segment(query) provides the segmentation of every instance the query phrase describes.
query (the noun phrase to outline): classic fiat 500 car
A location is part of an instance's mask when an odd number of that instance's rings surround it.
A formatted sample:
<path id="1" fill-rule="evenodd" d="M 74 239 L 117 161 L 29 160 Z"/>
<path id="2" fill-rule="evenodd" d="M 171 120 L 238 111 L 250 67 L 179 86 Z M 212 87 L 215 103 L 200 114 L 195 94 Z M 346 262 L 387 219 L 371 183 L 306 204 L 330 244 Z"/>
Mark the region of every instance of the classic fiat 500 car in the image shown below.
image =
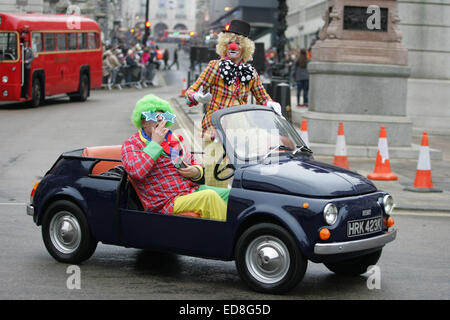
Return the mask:
<path id="1" fill-rule="evenodd" d="M 295 287 L 303 278 L 309 261 L 325 264 L 328 269 L 339 274 L 358 275 L 366 272 L 368 267 L 377 263 L 385 244 L 394 240 L 396 233 L 391 215 L 394 203 L 390 195 L 377 189 L 370 181 L 354 172 L 316 161 L 293 126 L 286 120 L 265 107 L 251 105 L 214 112 L 213 123 L 225 150 L 215 167 L 214 174 L 218 180 L 232 179 L 226 221 L 217 221 L 199 218 L 194 212 L 176 216 L 144 211 L 132 182 L 120 165 L 120 146 L 86 148 L 63 153 L 41 181 L 35 184 L 27 210 L 37 225 L 42 225 L 43 240 L 48 251 L 56 260 L 67 263 L 79 263 L 89 258 L 94 252 L 98 242 L 127 247 L 163 250 L 181 254 L 229 261 L 234 259 L 240 276 L 253 290 L 270 293 L 283 293 Z"/>

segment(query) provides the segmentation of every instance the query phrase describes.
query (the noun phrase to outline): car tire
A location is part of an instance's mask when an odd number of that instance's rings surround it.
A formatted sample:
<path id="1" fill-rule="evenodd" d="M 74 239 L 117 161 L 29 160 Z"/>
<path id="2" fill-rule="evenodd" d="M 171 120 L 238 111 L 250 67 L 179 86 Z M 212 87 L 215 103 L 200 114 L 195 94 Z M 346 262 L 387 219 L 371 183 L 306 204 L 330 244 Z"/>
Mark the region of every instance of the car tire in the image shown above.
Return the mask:
<path id="1" fill-rule="evenodd" d="M 382 253 L 382 249 L 378 250 L 369 254 L 354 258 L 337 262 L 331 263 L 325 263 L 325 266 L 331 271 L 337 274 L 351 276 L 355 276 L 360 275 L 367 272 L 368 267 L 372 265 L 376 265 Z"/>
<path id="2" fill-rule="evenodd" d="M 248 285 L 252 289 L 258 292 L 274 294 L 279 294 L 287 292 L 295 287 L 303 279 L 307 266 L 307 262 L 296 242 L 291 234 L 285 229 L 278 225 L 270 223 L 261 223 L 247 229 L 240 237 L 236 245 L 235 252 L 235 261 L 237 269 L 241 277 Z"/>
<path id="3" fill-rule="evenodd" d="M 92 235 L 86 217 L 80 208 L 71 201 L 63 200 L 58 200 L 51 204 L 47 209 L 43 218 L 42 229 L 42 234 L 44 243 L 50 255 L 58 261 L 65 263 L 78 264 L 90 258 L 96 249 L 98 241 Z"/>

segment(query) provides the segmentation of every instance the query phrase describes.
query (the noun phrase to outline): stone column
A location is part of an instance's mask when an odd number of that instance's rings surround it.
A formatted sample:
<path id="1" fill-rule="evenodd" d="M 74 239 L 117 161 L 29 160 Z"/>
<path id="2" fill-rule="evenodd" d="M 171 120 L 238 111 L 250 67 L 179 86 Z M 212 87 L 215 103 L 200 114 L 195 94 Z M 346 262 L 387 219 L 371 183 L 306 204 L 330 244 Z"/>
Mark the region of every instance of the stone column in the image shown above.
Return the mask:
<path id="1" fill-rule="evenodd" d="M 430 133 L 450 135 L 450 15 L 450 0 L 434 1 L 420 1 L 398 0 L 399 14 L 401 20 L 399 27 L 403 35 L 403 42 L 408 49 L 408 63 L 411 69 L 411 75 L 408 82 L 407 112 L 413 122 L 413 132 L 420 137 L 423 131 Z"/>
<path id="2" fill-rule="evenodd" d="M 398 28 L 397 0 L 330 0 L 324 18 L 325 24 L 320 33 L 320 38 L 312 48 L 312 60 L 307 67 L 310 73 L 310 102 L 308 111 L 304 113 L 304 118 L 308 120 L 308 128 L 310 140 L 315 153 L 332 155 L 334 152 L 339 122 L 344 123 L 348 156 L 365 156 L 372 157 L 376 155 L 380 129 L 382 125 L 386 126 L 390 153 L 391 158 L 400 157 L 415 158 L 418 152 L 411 147 L 412 124 L 406 113 L 407 83 L 410 72 L 408 65 L 408 51 L 402 43 L 402 35 Z"/>

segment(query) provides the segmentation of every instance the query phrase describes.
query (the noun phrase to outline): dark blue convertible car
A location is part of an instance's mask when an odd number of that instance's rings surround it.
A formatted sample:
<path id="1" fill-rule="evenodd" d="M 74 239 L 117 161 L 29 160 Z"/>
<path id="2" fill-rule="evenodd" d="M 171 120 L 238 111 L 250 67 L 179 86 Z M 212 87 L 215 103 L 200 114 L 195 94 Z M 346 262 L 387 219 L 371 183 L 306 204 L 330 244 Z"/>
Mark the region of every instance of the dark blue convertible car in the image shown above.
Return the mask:
<path id="1" fill-rule="evenodd" d="M 157 212 L 145 212 L 131 180 L 120 165 L 120 146 L 86 148 L 63 153 L 43 178 L 33 189 L 27 212 L 42 229 L 43 240 L 48 251 L 56 260 L 66 263 L 80 263 L 93 255 L 98 242 L 127 247 L 162 250 L 187 255 L 224 260 L 235 260 L 237 269 L 242 279 L 254 290 L 269 293 L 283 293 L 295 287 L 302 279 L 306 271 L 308 261 L 325 264 L 328 269 L 339 274 L 358 275 L 366 272 L 368 267 L 377 263 L 385 244 L 394 240 L 396 235 L 391 214 L 394 204 L 391 195 L 377 189 L 371 182 L 359 174 L 314 160 L 313 155 L 290 123 L 266 107 L 251 105 L 214 112 L 212 122 L 226 151 L 213 170 L 217 179 L 232 181 L 226 222 L 198 218 L 194 212 L 181 215 L 164 215 Z"/>

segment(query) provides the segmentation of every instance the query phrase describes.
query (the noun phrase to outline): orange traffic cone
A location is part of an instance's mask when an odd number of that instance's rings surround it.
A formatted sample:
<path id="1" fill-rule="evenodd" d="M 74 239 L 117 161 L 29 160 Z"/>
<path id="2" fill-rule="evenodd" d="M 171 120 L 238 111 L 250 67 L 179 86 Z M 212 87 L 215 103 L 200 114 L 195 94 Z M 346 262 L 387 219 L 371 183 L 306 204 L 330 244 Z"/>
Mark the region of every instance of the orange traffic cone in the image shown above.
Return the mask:
<path id="1" fill-rule="evenodd" d="M 413 186 L 404 189 L 410 191 L 425 192 L 443 192 L 441 190 L 434 188 L 432 181 L 431 170 L 430 158 L 427 132 L 424 132 L 422 138 L 421 146 L 420 147 L 418 163 L 416 173 L 415 180 Z"/>
<path id="2" fill-rule="evenodd" d="M 184 97 L 187 90 L 187 86 L 186 79 L 185 77 L 183 80 L 183 85 L 184 89 L 182 89 L 179 97 Z"/>
<path id="3" fill-rule="evenodd" d="M 310 145 L 307 128 L 307 120 L 303 118 L 301 126 L 300 135 L 301 138 L 309 149 Z"/>
<path id="4" fill-rule="evenodd" d="M 378 147 L 374 172 L 366 176 L 370 179 L 375 180 L 398 180 L 398 176 L 391 172 L 389 157 L 388 149 L 388 145 L 386 131 L 385 126 L 381 126 Z"/>
<path id="5" fill-rule="evenodd" d="M 346 146 L 343 123 L 341 122 L 340 121 L 339 126 L 337 140 L 336 145 L 334 161 L 333 163 L 338 166 L 348 169 L 349 169 L 347 154 Z"/>

